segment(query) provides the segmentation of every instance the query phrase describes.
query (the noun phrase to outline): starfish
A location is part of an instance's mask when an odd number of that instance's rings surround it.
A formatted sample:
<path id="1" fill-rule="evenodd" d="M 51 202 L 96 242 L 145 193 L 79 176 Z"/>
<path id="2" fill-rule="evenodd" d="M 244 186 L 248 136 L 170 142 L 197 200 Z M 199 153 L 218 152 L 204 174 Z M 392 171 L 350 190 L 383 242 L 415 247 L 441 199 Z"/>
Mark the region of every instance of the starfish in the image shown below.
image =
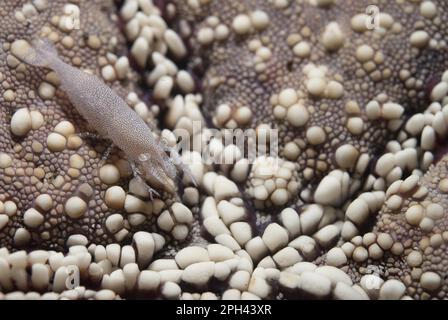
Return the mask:
<path id="1" fill-rule="evenodd" d="M 446 299 L 446 194 L 448 190 L 445 150 L 441 144 L 447 131 L 448 61 L 446 56 L 447 4 L 442 0 L 395 3 L 344 0 L 143 1 L 127 0 L 118 8 L 109 0 L 70 3 L 40 1 L 3 1 L 0 5 L 0 86 L 0 298 L 108 299 L 129 298 L 202 299 L 226 298 L 241 299 L 322 298 L 347 299 Z M 99 136 L 69 100 L 57 72 L 22 62 L 31 42 L 38 37 L 53 42 L 63 63 L 95 75 L 140 116 L 149 129 L 170 148 L 175 147 L 183 131 L 194 145 L 180 156 L 194 179 L 182 178 L 171 190 L 152 198 L 145 183 L 135 177 L 127 155 Z M 269 154 L 250 154 L 247 149 L 213 135 L 219 129 L 252 131 L 251 140 L 270 142 Z M 203 160 L 204 147 L 216 159 L 230 160 L 217 164 Z"/>

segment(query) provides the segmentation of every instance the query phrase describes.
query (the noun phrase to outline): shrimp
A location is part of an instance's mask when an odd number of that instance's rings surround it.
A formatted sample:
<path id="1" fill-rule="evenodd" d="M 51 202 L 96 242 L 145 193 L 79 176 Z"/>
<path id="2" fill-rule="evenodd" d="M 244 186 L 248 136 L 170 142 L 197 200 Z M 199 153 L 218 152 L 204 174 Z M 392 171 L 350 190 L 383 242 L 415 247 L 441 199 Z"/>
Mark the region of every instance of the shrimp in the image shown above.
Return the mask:
<path id="1" fill-rule="evenodd" d="M 59 58 L 56 48 L 47 40 L 38 39 L 33 42 L 23 59 L 27 64 L 39 67 L 45 67 L 53 70 L 59 76 L 61 87 L 77 110 L 94 129 L 103 137 L 108 139 L 125 153 L 130 161 L 135 176 L 152 186 L 171 192 L 175 191 L 174 180 L 180 168 L 195 182 L 188 168 L 183 164 L 177 151 L 155 138 L 148 126 L 138 114 L 128 106 L 126 102 L 101 80 L 94 75 L 89 74 L 64 62 Z M 158 193 L 147 184 L 150 194 Z"/>

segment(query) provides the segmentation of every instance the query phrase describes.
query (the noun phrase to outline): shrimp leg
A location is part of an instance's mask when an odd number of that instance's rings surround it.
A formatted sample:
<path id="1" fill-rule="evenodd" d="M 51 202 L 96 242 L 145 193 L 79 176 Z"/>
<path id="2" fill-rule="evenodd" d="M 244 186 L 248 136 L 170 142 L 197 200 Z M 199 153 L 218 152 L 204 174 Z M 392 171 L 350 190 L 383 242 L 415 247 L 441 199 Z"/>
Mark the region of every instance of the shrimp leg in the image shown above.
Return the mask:
<path id="1" fill-rule="evenodd" d="M 154 200 L 153 195 L 154 194 L 159 197 L 160 197 L 160 194 L 154 189 L 147 184 L 144 179 L 141 178 L 142 173 L 140 171 L 137 167 L 134 162 L 130 161 L 130 163 L 131 169 L 135 178 L 146 187 L 149 193 L 151 201 Z"/>

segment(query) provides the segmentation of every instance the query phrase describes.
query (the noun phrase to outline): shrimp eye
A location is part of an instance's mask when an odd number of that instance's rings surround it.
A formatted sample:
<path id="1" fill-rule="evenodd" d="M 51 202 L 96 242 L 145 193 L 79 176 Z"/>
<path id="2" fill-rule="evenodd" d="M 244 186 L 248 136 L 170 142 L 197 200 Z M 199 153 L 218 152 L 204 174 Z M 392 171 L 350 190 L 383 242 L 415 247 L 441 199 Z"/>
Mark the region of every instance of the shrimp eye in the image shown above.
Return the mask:
<path id="1" fill-rule="evenodd" d="M 138 157 L 139 161 L 144 162 L 148 161 L 150 157 L 149 156 L 148 154 L 140 154 Z"/>

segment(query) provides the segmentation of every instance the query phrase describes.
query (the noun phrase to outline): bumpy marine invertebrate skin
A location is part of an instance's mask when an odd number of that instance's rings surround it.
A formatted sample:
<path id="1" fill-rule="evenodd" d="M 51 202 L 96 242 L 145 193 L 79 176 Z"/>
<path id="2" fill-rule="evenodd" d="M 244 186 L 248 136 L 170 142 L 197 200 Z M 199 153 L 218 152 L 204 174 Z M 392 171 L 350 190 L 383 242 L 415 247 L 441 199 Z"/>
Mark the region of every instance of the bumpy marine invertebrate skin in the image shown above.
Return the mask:
<path id="1" fill-rule="evenodd" d="M 445 1 L 377 1 L 381 12 L 379 31 L 367 30 L 364 13 L 369 1 L 317 0 L 169 1 L 163 10 L 149 0 L 126 0 L 119 11 L 131 49 L 130 54 L 144 71 L 150 94 L 168 108 L 168 127 L 190 128 L 191 121 L 206 118 L 216 127 L 236 128 L 279 129 L 281 166 L 275 166 L 275 159 L 258 157 L 251 168 L 243 158 L 236 165 L 212 166 L 198 162 L 192 167 L 201 189 L 185 187 L 181 203 L 164 193 L 162 199 L 152 199 L 133 176 L 126 159 L 144 144 L 127 146 L 128 119 L 135 119 L 119 107 L 119 121 L 110 112 L 110 105 L 129 103 L 147 123 L 155 120 L 159 107 L 149 107 L 138 97 L 140 77 L 129 68 L 124 40 L 117 27 L 116 9 L 110 1 L 76 1 L 81 17 L 79 31 L 63 23 L 73 9 L 63 1 L 36 1 L 1 1 L 0 60 L 0 298 L 26 298 L 113 299 L 119 297 L 160 297 L 172 299 L 201 299 L 316 298 L 363 299 L 446 298 L 446 195 L 448 188 L 445 157 L 422 178 L 432 161 L 436 138 L 448 133 L 448 102 L 448 75 L 431 95 L 433 114 L 416 114 L 418 119 L 405 123 L 406 118 L 425 107 L 431 89 L 447 66 L 446 37 L 447 5 Z M 26 42 L 34 38 L 49 38 L 57 47 L 64 69 L 73 64 L 74 70 L 58 72 L 59 62 L 53 68 L 56 72 L 21 64 Z M 77 135 L 97 128 L 105 136 L 114 137 L 125 152 L 116 152 L 98 169 L 106 143 L 91 144 Z M 75 265 L 83 276 L 81 286 L 68 291 L 65 283 L 67 267 Z M 171 101 L 171 91 L 192 92 L 196 85 L 184 67 L 201 78 L 200 95 L 178 96 Z M 104 77 L 107 89 L 90 78 L 82 84 L 69 79 L 88 76 L 80 68 Z M 105 119 L 122 129 L 117 136 L 101 122 Z M 172 145 L 177 137 L 168 129 L 161 133 Z M 102 99 L 75 95 L 92 91 Z M 104 112 L 99 119 L 95 111 L 97 101 Z M 207 127 L 193 138 L 207 136 Z M 195 151 L 189 154 L 193 159 L 201 156 Z M 94 129 L 85 125 L 91 117 Z"/>
<path id="2" fill-rule="evenodd" d="M 70 100 L 79 112 L 102 137 L 109 139 L 128 156 L 130 161 L 136 166 L 136 173 L 141 175 L 159 188 L 165 188 L 169 191 L 174 191 L 174 185 L 172 179 L 176 178 L 176 168 L 172 159 L 165 152 L 171 150 L 171 156 L 179 160 L 175 150 L 169 148 L 156 139 L 143 119 L 127 105 L 125 101 L 96 76 L 82 71 L 67 64 L 60 59 L 54 46 L 47 40 L 36 40 L 34 46 L 23 60 L 34 66 L 49 68 L 56 72 L 61 82 L 60 88 L 67 94 Z M 150 188 L 151 192 L 155 191 Z"/>
<path id="3" fill-rule="evenodd" d="M 388 189 L 386 203 L 379 213 L 374 227 L 369 235 L 373 240 L 358 242 L 360 238 L 353 241 L 358 252 L 364 250 L 372 251 L 373 247 L 378 247 L 381 254 L 377 255 L 371 254 L 368 259 L 359 259 L 355 252 L 350 259 L 347 270 L 357 282 L 364 277 L 364 281 L 373 275 L 388 279 L 400 279 L 406 286 L 405 294 L 415 299 L 446 299 L 447 289 L 446 275 L 448 271 L 445 262 L 447 258 L 447 241 L 448 237 L 447 228 L 447 156 L 445 156 L 430 168 L 424 177 L 412 176 L 403 181 L 399 180 Z M 392 206 L 396 199 L 400 201 L 398 206 Z M 395 284 L 394 286 L 400 291 L 400 287 Z"/>
<path id="4" fill-rule="evenodd" d="M 346 170 L 352 176 L 363 176 L 367 167 L 360 164 L 360 155 L 372 162 L 390 138 L 395 136 L 401 114 L 409 114 L 422 107 L 427 98 L 426 87 L 439 77 L 447 65 L 442 49 L 427 42 L 418 47 L 409 40 L 415 32 L 423 28 L 428 39 L 444 39 L 446 31 L 437 27 L 445 19 L 446 1 L 432 1 L 437 9 L 437 18 L 425 18 L 420 12 L 418 3 L 384 1 L 379 4 L 381 31 L 366 30 L 364 15 L 370 1 L 330 1 L 326 4 L 309 1 L 208 1 L 195 6 L 183 1 L 172 1 L 177 5 L 179 26 L 188 23 L 193 26 L 188 38 L 195 54 L 190 67 L 203 73 L 204 115 L 221 127 L 240 126 L 258 128 L 265 125 L 279 131 L 279 152 L 281 156 L 297 163 L 302 199 L 306 202 L 313 201 L 313 190 L 325 175 L 336 168 Z M 389 117 L 384 113 L 373 117 L 367 107 L 372 100 L 382 105 L 391 102 L 401 105 L 398 115 Z M 341 167 L 335 152 L 344 145 L 352 146 L 346 151 L 349 161 Z M 227 117 L 219 108 L 225 104 L 230 110 Z M 249 108 L 250 117 L 243 117 Z"/>
<path id="5" fill-rule="evenodd" d="M 184 31 L 195 53 L 190 66 L 203 75 L 204 113 L 215 125 L 224 127 L 247 126 L 255 128 L 265 124 L 280 131 L 280 156 L 296 162 L 301 184 L 297 205 L 301 206 L 303 202 L 318 202 L 326 205 L 341 206 L 346 198 L 327 199 L 340 188 L 327 173 L 340 168 L 362 183 L 387 142 L 397 137 L 400 124 L 406 117 L 425 107 L 431 90 L 447 66 L 443 44 L 437 41 L 447 37 L 446 29 L 440 29 L 447 14 L 447 3 L 443 1 L 428 1 L 421 3 L 383 1 L 377 4 L 381 11 L 379 31 L 367 30 L 363 16 L 370 1 L 329 1 L 324 4 L 317 1 L 210 1 L 191 4 L 181 1 L 174 1 L 178 10 L 179 31 L 188 21 L 192 32 Z M 432 230 L 430 221 L 424 220 L 431 233 L 420 242 L 421 250 L 430 253 L 432 262 L 426 262 L 424 272 L 439 270 L 438 275 L 431 274 L 425 278 L 437 283 L 437 289 L 430 290 L 423 288 L 417 283 L 423 270 L 408 265 L 404 258 L 421 240 L 420 232 L 402 222 L 403 214 L 390 216 L 386 205 L 378 214 L 377 223 L 372 232 L 363 237 L 357 237 L 349 244 L 341 247 L 349 257 L 360 242 L 369 244 L 358 250 L 346 267 L 357 282 L 363 275 L 377 272 L 387 279 L 401 279 L 408 289 L 401 291 L 403 284 L 389 283 L 383 293 L 384 297 L 400 299 L 405 293 L 414 298 L 446 297 L 446 290 L 441 289 L 446 272 L 436 266 L 443 260 L 431 255 L 433 251 L 444 252 L 444 247 L 428 248 L 427 244 L 432 234 L 436 239 L 444 236 L 446 218 L 442 218 Z M 438 180 L 436 168 L 423 179 L 432 184 Z M 333 95 L 327 84 L 332 80 L 340 83 L 333 86 Z M 252 115 L 247 119 L 242 116 L 242 109 Z M 433 194 L 439 203 L 440 191 L 435 190 Z M 395 290 L 398 294 L 388 296 L 387 292 Z M 302 193 L 309 185 L 311 193 Z M 361 165 L 360 154 L 367 160 Z M 378 108 L 378 115 L 373 115 L 372 110 Z M 326 263 L 319 257 L 316 263 Z M 371 101 L 377 101 L 378 106 L 374 107 Z M 435 167 L 443 168 L 443 161 Z M 294 105 L 295 111 L 288 113 Z"/>

